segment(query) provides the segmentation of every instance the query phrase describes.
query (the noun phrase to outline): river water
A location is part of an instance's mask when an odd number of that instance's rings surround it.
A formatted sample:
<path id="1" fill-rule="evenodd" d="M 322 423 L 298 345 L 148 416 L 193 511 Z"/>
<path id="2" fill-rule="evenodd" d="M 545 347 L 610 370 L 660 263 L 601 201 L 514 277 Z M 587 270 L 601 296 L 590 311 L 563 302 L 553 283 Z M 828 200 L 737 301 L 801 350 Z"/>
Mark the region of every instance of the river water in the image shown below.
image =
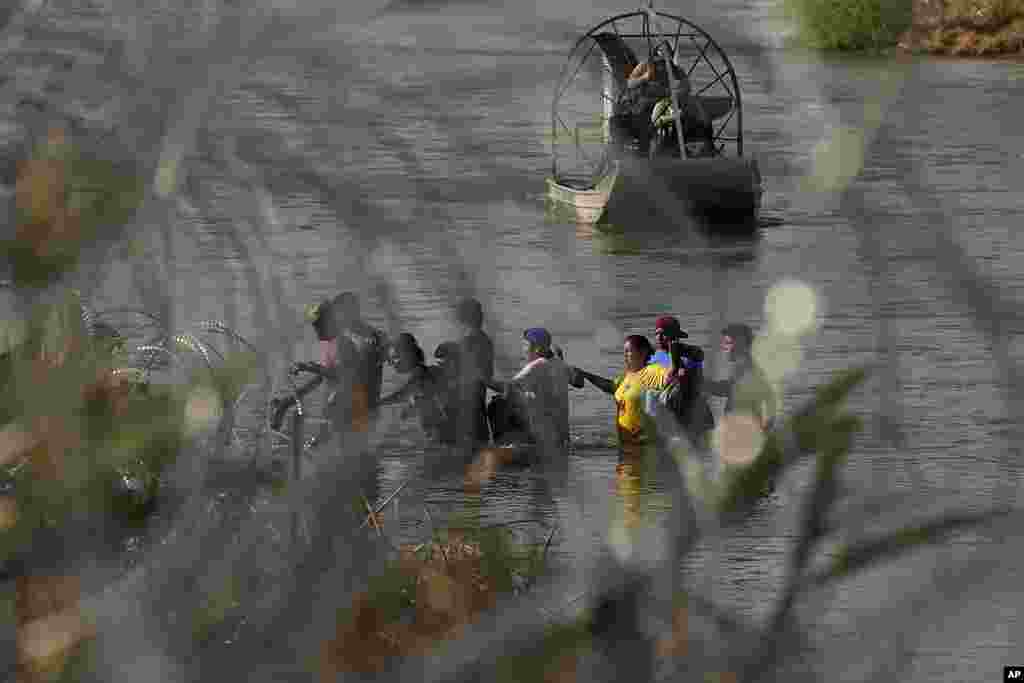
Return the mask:
<path id="1" fill-rule="evenodd" d="M 348 288 L 362 293 L 366 320 L 392 332 L 412 331 L 428 352 L 451 335 L 450 305 L 461 293 L 476 292 L 486 310 L 485 329 L 499 347 L 498 375 L 515 372 L 522 328 L 548 326 L 572 363 L 606 376 L 619 371 L 623 336 L 651 332 L 655 316 L 673 312 L 721 373 L 716 334 L 725 322 L 763 323 L 766 292 L 779 281 L 798 278 L 819 294 L 819 328 L 804 341 L 802 362 L 786 386 L 786 407 L 798 405 L 837 370 L 877 359 L 880 334 L 888 334 L 891 364 L 855 395 L 852 405 L 868 422 L 842 478 L 847 494 L 838 517 L 844 538 L 931 511 L 982 508 L 994 499 L 1015 501 L 1020 489 L 1016 468 L 1005 467 L 1014 415 L 999 382 L 1005 377 L 963 282 L 969 270 L 999 282 L 1001 297 L 1022 303 L 1024 244 L 1015 232 L 1024 216 L 1024 136 L 1020 132 L 1022 66 L 999 62 L 838 58 L 753 50 L 732 53 L 744 97 L 747 150 L 759 160 L 766 187 L 761 228 L 753 240 L 711 243 L 681 225 L 622 224 L 613 234 L 548 218 L 543 202 L 549 99 L 573 34 L 600 20 L 610 10 L 553 3 L 546 14 L 460 8 L 382 16 L 362 26 L 286 41 L 245 64 L 243 76 L 220 94 L 204 122 L 174 240 L 171 275 L 181 320 L 227 317 L 235 305 L 239 331 L 259 346 L 310 358 L 316 348 L 301 319 L 302 305 Z M 1010 543 L 974 534 L 912 560 L 902 559 L 808 600 L 802 611 L 816 648 L 804 664 L 822 673 L 840 667 L 843 680 L 994 681 L 1005 664 L 1020 663 L 1022 598 Z M 555 486 L 526 472 L 502 472 L 478 494 L 466 495 L 460 476 L 424 476 L 424 450 L 414 427 L 386 410 L 378 430 L 381 495 L 409 482 L 400 500 L 424 500 L 438 512 L 459 512 L 471 501 L 488 520 L 519 521 L 540 538 L 557 525 L 551 552 L 566 566 L 586 567 L 606 545 L 610 521 L 641 487 L 611 443 L 614 408 L 611 399 L 591 388 L 571 393 L 572 444 L 567 478 Z M 766 615 L 782 582 L 806 470 L 784 481 L 750 523 L 716 543 L 701 547 L 683 570 L 696 590 L 755 620 Z M 860 127 L 869 104 L 880 106 L 883 127 L 866 157 L 853 202 L 808 188 L 818 147 L 838 125 Z M 234 137 L 238 156 L 269 190 L 273 209 L 261 214 L 271 228 L 265 253 L 251 243 L 249 255 L 227 241 L 225 226 L 253 218 L 253 202 L 212 160 L 217 147 Z M 263 254 L 262 274 L 280 277 L 284 307 L 267 330 L 247 267 Z M 112 264 L 96 297 L 99 307 L 132 304 L 127 265 Z M 764 8 L 722 5 L 732 24 L 768 33 Z M 887 271 L 874 290 L 864 228 L 878 235 Z M 902 424 L 905 442 L 897 449 L 881 442 L 874 415 L 880 412 Z M 400 505 L 398 525 L 414 536 L 421 514 Z M 1001 330 L 1010 361 L 1019 357 L 1008 329 Z M 964 253 L 949 256 L 946 234 Z M 844 148 L 843 164 L 857 154 Z"/>

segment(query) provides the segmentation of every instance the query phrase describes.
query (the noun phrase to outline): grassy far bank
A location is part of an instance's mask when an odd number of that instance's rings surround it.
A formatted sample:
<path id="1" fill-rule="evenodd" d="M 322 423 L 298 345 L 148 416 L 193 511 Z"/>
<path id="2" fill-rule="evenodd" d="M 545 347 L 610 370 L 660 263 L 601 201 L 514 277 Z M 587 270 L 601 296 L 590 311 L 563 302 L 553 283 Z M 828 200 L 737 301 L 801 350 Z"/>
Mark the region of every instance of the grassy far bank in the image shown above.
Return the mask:
<path id="1" fill-rule="evenodd" d="M 795 24 L 796 30 L 793 41 L 803 47 L 828 50 L 881 52 L 896 47 L 916 52 L 956 56 L 1000 56 L 1024 53 L 1024 0 L 781 0 L 785 16 Z"/>

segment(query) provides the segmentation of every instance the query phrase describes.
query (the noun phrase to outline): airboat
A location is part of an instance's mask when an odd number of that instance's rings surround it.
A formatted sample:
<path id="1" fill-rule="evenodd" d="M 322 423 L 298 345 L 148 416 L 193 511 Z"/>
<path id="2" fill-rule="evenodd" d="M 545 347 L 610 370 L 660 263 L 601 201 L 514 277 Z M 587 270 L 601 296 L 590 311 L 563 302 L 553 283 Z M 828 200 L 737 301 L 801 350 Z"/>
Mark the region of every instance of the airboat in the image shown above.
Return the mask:
<path id="1" fill-rule="evenodd" d="M 742 103 L 738 79 L 729 59 L 715 40 L 696 24 L 649 6 L 608 18 L 587 31 L 574 45 L 556 86 L 551 113 L 551 174 L 547 179 L 547 196 L 554 208 L 568 210 L 569 216 L 581 224 L 638 219 L 676 223 L 685 215 L 715 226 L 750 226 L 756 221 L 764 189 L 756 160 L 744 155 Z"/>

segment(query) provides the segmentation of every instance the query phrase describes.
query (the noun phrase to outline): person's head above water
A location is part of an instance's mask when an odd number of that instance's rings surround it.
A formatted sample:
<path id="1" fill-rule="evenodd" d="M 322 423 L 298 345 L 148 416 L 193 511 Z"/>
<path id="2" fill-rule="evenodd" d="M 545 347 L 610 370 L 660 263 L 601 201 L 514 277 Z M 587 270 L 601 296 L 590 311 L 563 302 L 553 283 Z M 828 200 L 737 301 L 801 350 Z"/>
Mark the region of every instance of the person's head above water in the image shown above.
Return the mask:
<path id="1" fill-rule="evenodd" d="M 330 311 L 331 306 L 329 301 L 325 300 L 319 303 L 307 305 L 305 312 L 306 318 L 310 323 L 316 332 L 319 342 L 328 341 L 334 339 L 337 335 L 337 329 Z"/>
<path id="2" fill-rule="evenodd" d="M 623 349 L 624 353 L 624 363 L 626 371 L 637 371 L 645 367 L 648 363 L 650 358 L 653 354 L 654 350 L 649 341 L 644 335 L 631 335 L 626 338 Z"/>
<path id="3" fill-rule="evenodd" d="M 325 300 L 318 304 L 307 307 L 306 313 L 320 341 L 328 341 L 336 338 L 343 328 L 358 320 L 360 314 L 358 297 L 353 292 L 344 292 L 329 300 Z"/>
<path id="4" fill-rule="evenodd" d="M 665 351 L 669 351 L 670 342 L 675 339 L 688 338 L 688 334 L 682 329 L 678 319 L 672 316 L 662 316 L 656 319 L 654 337 L 658 348 Z"/>
<path id="5" fill-rule="evenodd" d="M 398 372 L 407 373 L 417 366 L 424 364 L 425 358 L 424 352 L 413 335 L 408 333 L 401 333 L 397 338 L 392 347 L 392 360 Z"/>
<path id="6" fill-rule="evenodd" d="M 735 358 L 749 355 L 751 351 L 754 338 L 753 330 L 747 325 L 739 323 L 733 323 L 722 329 L 721 350 L 731 358 Z"/>
<path id="7" fill-rule="evenodd" d="M 461 325 L 470 329 L 478 329 L 482 328 L 483 322 L 483 308 L 481 303 L 475 298 L 466 298 L 459 301 L 456 307 L 455 314 L 456 321 Z"/>
<path id="8" fill-rule="evenodd" d="M 551 349 L 552 345 L 552 341 L 550 333 L 544 328 L 537 327 L 524 330 L 523 335 L 523 355 L 526 360 L 532 361 L 538 358 L 550 358 L 552 353 Z"/>

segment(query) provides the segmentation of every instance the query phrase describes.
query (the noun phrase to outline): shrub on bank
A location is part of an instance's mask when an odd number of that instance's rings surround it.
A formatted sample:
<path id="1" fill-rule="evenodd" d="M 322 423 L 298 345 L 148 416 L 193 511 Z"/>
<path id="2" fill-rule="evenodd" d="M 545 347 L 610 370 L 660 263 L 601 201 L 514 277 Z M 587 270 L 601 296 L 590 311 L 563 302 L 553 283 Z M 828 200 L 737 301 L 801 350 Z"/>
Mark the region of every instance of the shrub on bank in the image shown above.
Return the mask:
<path id="1" fill-rule="evenodd" d="M 797 29 L 795 39 L 801 45 L 817 49 L 840 50 L 875 50 L 895 45 L 900 35 L 910 27 L 912 12 L 911 0 L 783 0 L 783 6 L 788 17 L 795 22 Z"/>

